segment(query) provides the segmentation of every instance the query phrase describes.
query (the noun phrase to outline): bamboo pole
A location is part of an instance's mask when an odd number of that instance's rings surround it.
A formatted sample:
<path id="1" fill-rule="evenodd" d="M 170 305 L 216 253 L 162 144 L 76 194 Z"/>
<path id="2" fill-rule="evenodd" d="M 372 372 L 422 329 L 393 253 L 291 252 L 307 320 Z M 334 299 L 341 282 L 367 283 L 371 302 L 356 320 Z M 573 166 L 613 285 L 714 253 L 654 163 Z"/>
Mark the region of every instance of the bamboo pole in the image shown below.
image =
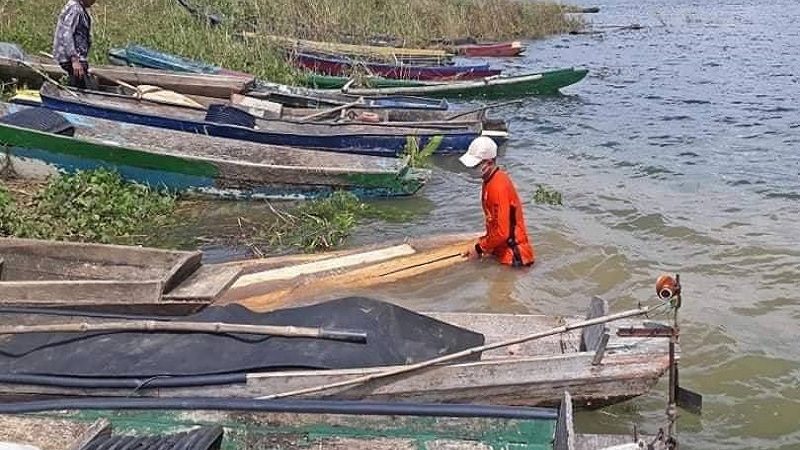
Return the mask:
<path id="1" fill-rule="evenodd" d="M 413 364 L 390 369 L 385 371 L 338 382 L 258 397 L 255 399 L 262 400 L 268 400 L 316 393 L 336 388 L 361 384 L 378 379 L 409 373 L 430 367 L 437 364 L 453 361 L 479 353 L 543 338 L 550 336 L 567 332 L 577 329 L 644 314 L 649 312 L 655 307 L 640 307 L 640 308 L 565 325 L 545 331 L 494 343 L 475 347 L 458 352 Z"/>
<path id="2" fill-rule="evenodd" d="M 366 342 L 367 336 L 364 332 L 344 330 L 336 330 L 308 327 L 261 325 L 237 324 L 214 322 L 193 322 L 142 320 L 100 323 L 66 323 L 42 325 L 22 325 L 0 326 L 0 334 L 60 333 L 71 333 L 136 331 L 149 332 L 197 332 L 217 334 L 228 334 L 233 333 L 265 335 L 287 337 L 299 337 L 336 340 L 362 343 Z"/>

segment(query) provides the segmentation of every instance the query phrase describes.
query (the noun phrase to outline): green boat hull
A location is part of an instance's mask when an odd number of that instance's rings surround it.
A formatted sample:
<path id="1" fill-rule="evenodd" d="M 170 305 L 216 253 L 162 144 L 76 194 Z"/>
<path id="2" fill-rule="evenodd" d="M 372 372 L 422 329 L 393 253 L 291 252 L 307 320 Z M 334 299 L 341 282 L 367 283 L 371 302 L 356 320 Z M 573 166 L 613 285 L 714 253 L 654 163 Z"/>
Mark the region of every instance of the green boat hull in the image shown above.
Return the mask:
<path id="1" fill-rule="evenodd" d="M 436 98 L 462 99 L 481 98 L 492 99 L 515 98 L 537 95 L 551 95 L 558 94 L 562 88 L 579 82 L 588 75 L 588 70 L 571 68 L 545 72 L 531 76 L 503 77 L 476 81 L 452 82 L 423 82 L 407 80 L 393 80 L 373 77 L 363 80 L 362 87 L 347 89 L 347 93 L 355 95 L 409 95 Z M 343 89 L 350 79 L 342 77 L 315 75 L 306 75 L 305 80 L 306 84 L 321 89 Z"/>
<path id="2" fill-rule="evenodd" d="M 452 417 L 335 415 L 329 414 L 270 413 L 198 411 L 183 412 L 157 410 L 136 412 L 108 411 L 86 411 L 57 414 L 38 414 L 32 417 L 45 420 L 41 432 L 47 434 L 47 420 L 66 420 L 88 424 L 102 418 L 110 421 L 115 433 L 138 436 L 181 432 L 199 425 L 220 425 L 225 429 L 221 450 L 254 450 L 278 448 L 282 450 L 328 448 L 359 450 L 375 449 L 420 450 L 450 448 L 493 450 L 552 450 L 556 423 L 555 419 L 456 418 Z"/>

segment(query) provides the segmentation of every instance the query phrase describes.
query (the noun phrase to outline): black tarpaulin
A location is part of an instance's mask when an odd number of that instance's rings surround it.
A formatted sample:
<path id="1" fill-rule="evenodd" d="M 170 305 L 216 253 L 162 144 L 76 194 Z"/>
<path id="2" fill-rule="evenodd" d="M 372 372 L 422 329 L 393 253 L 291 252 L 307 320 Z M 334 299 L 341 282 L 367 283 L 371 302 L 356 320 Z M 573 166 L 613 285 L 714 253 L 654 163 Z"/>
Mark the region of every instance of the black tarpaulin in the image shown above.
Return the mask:
<path id="1" fill-rule="evenodd" d="M 317 327 L 363 331 L 367 333 L 367 344 L 305 338 L 293 338 L 251 335 L 218 335 L 203 333 L 150 333 L 134 332 L 82 334 L 71 333 L 31 334 L 17 335 L 0 348 L 0 374 L 29 374 L 74 377 L 143 377 L 205 375 L 291 368 L 330 369 L 369 367 L 414 363 L 484 344 L 483 335 L 433 319 L 391 304 L 364 298 L 352 297 L 309 306 L 257 314 L 239 305 L 211 307 L 197 314 L 176 320 L 198 322 L 218 322 L 269 325 Z"/>

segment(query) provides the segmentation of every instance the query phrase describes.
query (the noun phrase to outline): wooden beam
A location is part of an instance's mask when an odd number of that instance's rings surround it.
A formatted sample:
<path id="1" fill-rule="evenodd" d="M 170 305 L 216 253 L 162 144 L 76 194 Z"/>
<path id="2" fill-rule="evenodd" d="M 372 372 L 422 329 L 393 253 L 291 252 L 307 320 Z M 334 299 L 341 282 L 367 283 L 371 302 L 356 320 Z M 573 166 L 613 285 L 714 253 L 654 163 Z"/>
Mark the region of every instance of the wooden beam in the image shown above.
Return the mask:
<path id="1" fill-rule="evenodd" d="M 163 283 L 157 280 L 141 281 L 75 280 L 58 280 L 56 281 L 8 281 L 0 282 L 0 305 L 10 305 L 53 306 L 104 305 L 115 304 L 120 305 L 160 303 Z"/>
<path id="2" fill-rule="evenodd" d="M 562 397 L 559 409 L 558 419 L 557 419 L 553 446 L 553 450 L 575 450 L 575 438 L 572 400 L 569 392 L 565 391 Z"/>
<path id="3" fill-rule="evenodd" d="M 598 345 L 595 351 L 594 357 L 592 361 L 592 365 L 598 366 L 597 365 L 601 364 L 603 357 L 605 353 L 610 336 L 610 334 L 606 332 L 602 336 Z"/>

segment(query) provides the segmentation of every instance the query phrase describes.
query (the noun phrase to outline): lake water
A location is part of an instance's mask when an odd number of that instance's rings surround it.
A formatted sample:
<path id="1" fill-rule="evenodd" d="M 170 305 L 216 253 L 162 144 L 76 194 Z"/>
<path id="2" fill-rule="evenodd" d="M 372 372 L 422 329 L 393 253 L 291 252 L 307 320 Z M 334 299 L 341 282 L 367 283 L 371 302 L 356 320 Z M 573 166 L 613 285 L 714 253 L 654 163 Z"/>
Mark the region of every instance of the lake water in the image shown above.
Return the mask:
<path id="1" fill-rule="evenodd" d="M 607 0 L 599 13 L 586 17 L 601 34 L 563 36 L 531 43 L 526 57 L 502 62 L 510 71 L 541 70 L 569 66 L 587 67 L 591 72 L 582 83 L 564 90 L 564 96 L 531 99 L 496 112 L 509 120 L 513 136 L 500 160 L 515 181 L 522 197 L 531 201 L 537 182 L 551 186 L 564 194 L 564 207 L 526 205 L 526 219 L 539 256 L 534 270 L 522 273 L 479 262 L 382 290 L 374 295 L 422 309 L 570 314 L 582 313 L 592 295 L 604 296 L 617 312 L 652 298 L 655 278 L 662 272 L 680 272 L 685 289 L 682 311 L 682 384 L 705 395 L 705 409 L 700 418 L 683 412 L 677 425 L 683 449 L 800 449 L 800 223 L 800 85 L 797 78 L 800 71 L 800 2 L 785 0 L 767 2 L 660 0 Z M 439 160 L 433 182 L 417 197 L 390 203 L 416 213 L 409 223 L 373 223 L 358 229 L 355 244 L 395 238 L 480 229 L 483 223 L 479 202 L 480 180 L 460 167 L 455 159 Z M 643 432 L 655 432 L 664 422 L 665 382 L 649 395 L 602 411 L 579 414 L 580 431 L 627 432 L 636 423 Z M 642 24 L 642 30 L 619 31 L 612 26 Z"/>

